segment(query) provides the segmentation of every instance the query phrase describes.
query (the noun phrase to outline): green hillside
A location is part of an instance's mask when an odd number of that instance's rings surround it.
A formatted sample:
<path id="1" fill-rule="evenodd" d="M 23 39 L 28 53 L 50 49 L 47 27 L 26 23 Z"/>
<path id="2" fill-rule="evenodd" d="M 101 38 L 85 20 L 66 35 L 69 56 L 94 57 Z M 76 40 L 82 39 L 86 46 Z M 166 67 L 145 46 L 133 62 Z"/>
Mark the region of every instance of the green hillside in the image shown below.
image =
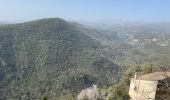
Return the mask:
<path id="1" fill-rule="evenodd" d="M 0 26 L 0 72 L 0 99 L 7 100 L 13 100 L 17 99 L 22 100 L 38 99 L 42 96 L 46 96 L 51 99 L 54 99 L 66 94 L 75 94 L 84 88 L 93 84 L 97 84 L 101 86 L 112 84 L 118 79 L 115 77 L 118 73 L 120 66 L 116 64 L 111 60 L 106 57 L 103 53 L 99 52 L 103 47 L 100 42 L 87 35 L 86 31 L 83 30 L 76 25 L 61 19 L 55 18 L 50 18 L 48 19 L 43 19 L 24 23 L 18 24 Z"/>

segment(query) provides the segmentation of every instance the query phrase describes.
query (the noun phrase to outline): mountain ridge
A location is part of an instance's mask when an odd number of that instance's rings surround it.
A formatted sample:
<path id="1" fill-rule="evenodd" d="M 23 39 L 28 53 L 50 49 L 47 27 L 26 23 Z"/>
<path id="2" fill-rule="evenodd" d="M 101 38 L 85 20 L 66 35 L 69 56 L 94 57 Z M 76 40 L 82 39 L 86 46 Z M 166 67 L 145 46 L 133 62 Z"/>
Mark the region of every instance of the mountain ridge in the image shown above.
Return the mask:
<path id="1" fill-rule="evenodd" d="M 71 23 L 61 19 L 55 18 L 51 18 L 49 19 L 42 19 L 34 21 L 2 26 L 0 28 L 0 50 L 2 51 L 0 55 L 1 64 L 0 65 L 0 69 L 3 70 L 0 80 L 2 80 L 0 84 L 2 92 L 0 92 L 1 99 L 21 98 L 26 97 L 24 98 L 34 99 L 38 98 L 43 95 L 48 95 L 49 98 L 53 99 L 65 94 L 71 93 L 75 93 L 79 92 L 83 88 L 89 86 L 96 83 L 101 86 L 114 83 L 117 78 L 113 75 L 117 75 L 117 71 L 120 66 L 114 63 L 102 55 L 101 52 L 95 51 L 102 48 L 101 44 L 87 35 L 76 26 Z M 2 87 L 5 83 L 7 87 Z M 37 85 L 39 87 L 32 88 Z M 13 88 L 12 92 L 9 88 Z"/>

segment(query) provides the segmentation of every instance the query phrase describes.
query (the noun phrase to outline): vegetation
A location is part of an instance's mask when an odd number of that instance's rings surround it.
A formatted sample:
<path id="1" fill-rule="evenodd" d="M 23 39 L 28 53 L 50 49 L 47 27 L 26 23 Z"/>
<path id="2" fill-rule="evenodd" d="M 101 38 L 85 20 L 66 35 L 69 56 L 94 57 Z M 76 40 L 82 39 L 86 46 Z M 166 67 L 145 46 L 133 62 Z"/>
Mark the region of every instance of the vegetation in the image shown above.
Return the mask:
<path id="1" fill-rule="evenodd" d="M 153 65 L 151 63 L 146 69 L 145 67 L 144 74 L 147 74 L 152 73 Z"/>
<path id="2" fill-rule="evenodd" d="M 144 41 L 150 39 L 151 39 L 155 36 L 159 37 L 156 30 L 146 30 L 143 26 L 133 27 L 123 27 L 113 30 L 109 29 L 107 30 L 87 28 L 77 23 L 70 22 L 57 18 L 51 18 L 47 19 L 43 19 L 24 23 L 7 25 L 0 26 L 0 95 L 0 99 L 5 100 L 12 100 L 16 99 L 25 100 L 35 99 L 46 100 L 53 100 L 57 99 L 66 100 L 74 100 L 82 89 L 92 86 L 93 84 L 97 84 L 100 88 L 104 88 L 110 96 L 109 97 L 110 100 L 129 100 L 128 94 L 129 78 L 134 75 L 135 70 L 146 74 L 159 69 L 159 64 L 170 64 L 169 59 L 170 52 L 169 54 L 170 46 L 160 46 L 152 41 Z M 163 36 L 158 43 L 169 43 L 168 34 L 163 34 L 167 36 L 164 40 Z M 132 40 L 128 37 L 132 36 L 136 39 L 143 42 L 139 42 L 134 45 L 132 44 Z M 165 31 L 159 30 L 159 32 L 170 32 L 167 30 Z"/>
<path id="3" fill-rule="evenodd" d="M 0 62 L 2 62 L 0 65 L 1 74 L 0 77 L 0 90 L 3 92 L 0 92 L 0 98 L 9 100 L 18 98 L 20 99 L 24 98 L 33 99 L 37 99 L 44 95 L 51 99 L 57 98 L 63 95 L 71 94 L 75 95 L 82 89 L 96 83 L 101 86 L 112 83 L 116 80 L 117 70 L 119 69 L 119 65 L 116 64 L 101 54 L 101 52 L 97 52 L 98 48 L 99 49 L 103 47 L 98 42 L 87 35 L 81 30 L 80 30 L 74 25 L 61 19 L 44 19 L 25 23 L 10 25 L 0 26 Z"/>
<path id="4" fill-rule="evenodd" d="M 135 72 L 136 68 L 132 68 L 127 71 L 126 72 L 124 76 L 123 78 L 122 76 L 122 80 L 116 84 L 114 84 L 104 89 L 103 92 L 106 92 L 108 100 L 130 100 L 130 98 L 128 94 L 130 82 L 130 78 L 132 78 Z"/>

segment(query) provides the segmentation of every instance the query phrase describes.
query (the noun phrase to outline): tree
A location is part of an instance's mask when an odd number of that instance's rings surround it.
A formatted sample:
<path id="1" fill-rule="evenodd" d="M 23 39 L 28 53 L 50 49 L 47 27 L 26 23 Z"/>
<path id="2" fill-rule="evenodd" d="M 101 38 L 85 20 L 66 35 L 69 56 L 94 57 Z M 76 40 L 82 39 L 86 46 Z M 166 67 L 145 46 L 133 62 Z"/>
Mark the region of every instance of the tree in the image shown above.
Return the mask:
<path id="1" fill-rule="evenodd" d="M 46 96 L 42 96 L 41 98 L 40 96 L 40 100 L 48 100 Z"/>
<path id="2" fill-rule="evenodd" d="M 147 74 L 152 73 L 153 65 L 154 64 L 150 64 L 147 68 L 144 69 L 144 74 Z"/>

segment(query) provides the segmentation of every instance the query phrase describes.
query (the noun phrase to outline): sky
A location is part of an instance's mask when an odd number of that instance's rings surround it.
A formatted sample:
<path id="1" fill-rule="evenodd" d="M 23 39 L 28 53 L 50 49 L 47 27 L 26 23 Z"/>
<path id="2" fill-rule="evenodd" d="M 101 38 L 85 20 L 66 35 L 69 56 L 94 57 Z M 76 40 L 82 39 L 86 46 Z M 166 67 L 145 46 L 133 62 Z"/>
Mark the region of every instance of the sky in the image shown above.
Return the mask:
<path id="1" fill-rule="evenodd" d="M 96 21 L 105 20 L 119 20 L 134 21 L 155 22 L 165 22 L 170 21 L 170 0 L 0 0 L 0 22 L 21 21 L 26 21 L 44 18 L 49 18 L 53 17 L 62 18 L 68 20 L 93 21 L 92 22 Z"/>

